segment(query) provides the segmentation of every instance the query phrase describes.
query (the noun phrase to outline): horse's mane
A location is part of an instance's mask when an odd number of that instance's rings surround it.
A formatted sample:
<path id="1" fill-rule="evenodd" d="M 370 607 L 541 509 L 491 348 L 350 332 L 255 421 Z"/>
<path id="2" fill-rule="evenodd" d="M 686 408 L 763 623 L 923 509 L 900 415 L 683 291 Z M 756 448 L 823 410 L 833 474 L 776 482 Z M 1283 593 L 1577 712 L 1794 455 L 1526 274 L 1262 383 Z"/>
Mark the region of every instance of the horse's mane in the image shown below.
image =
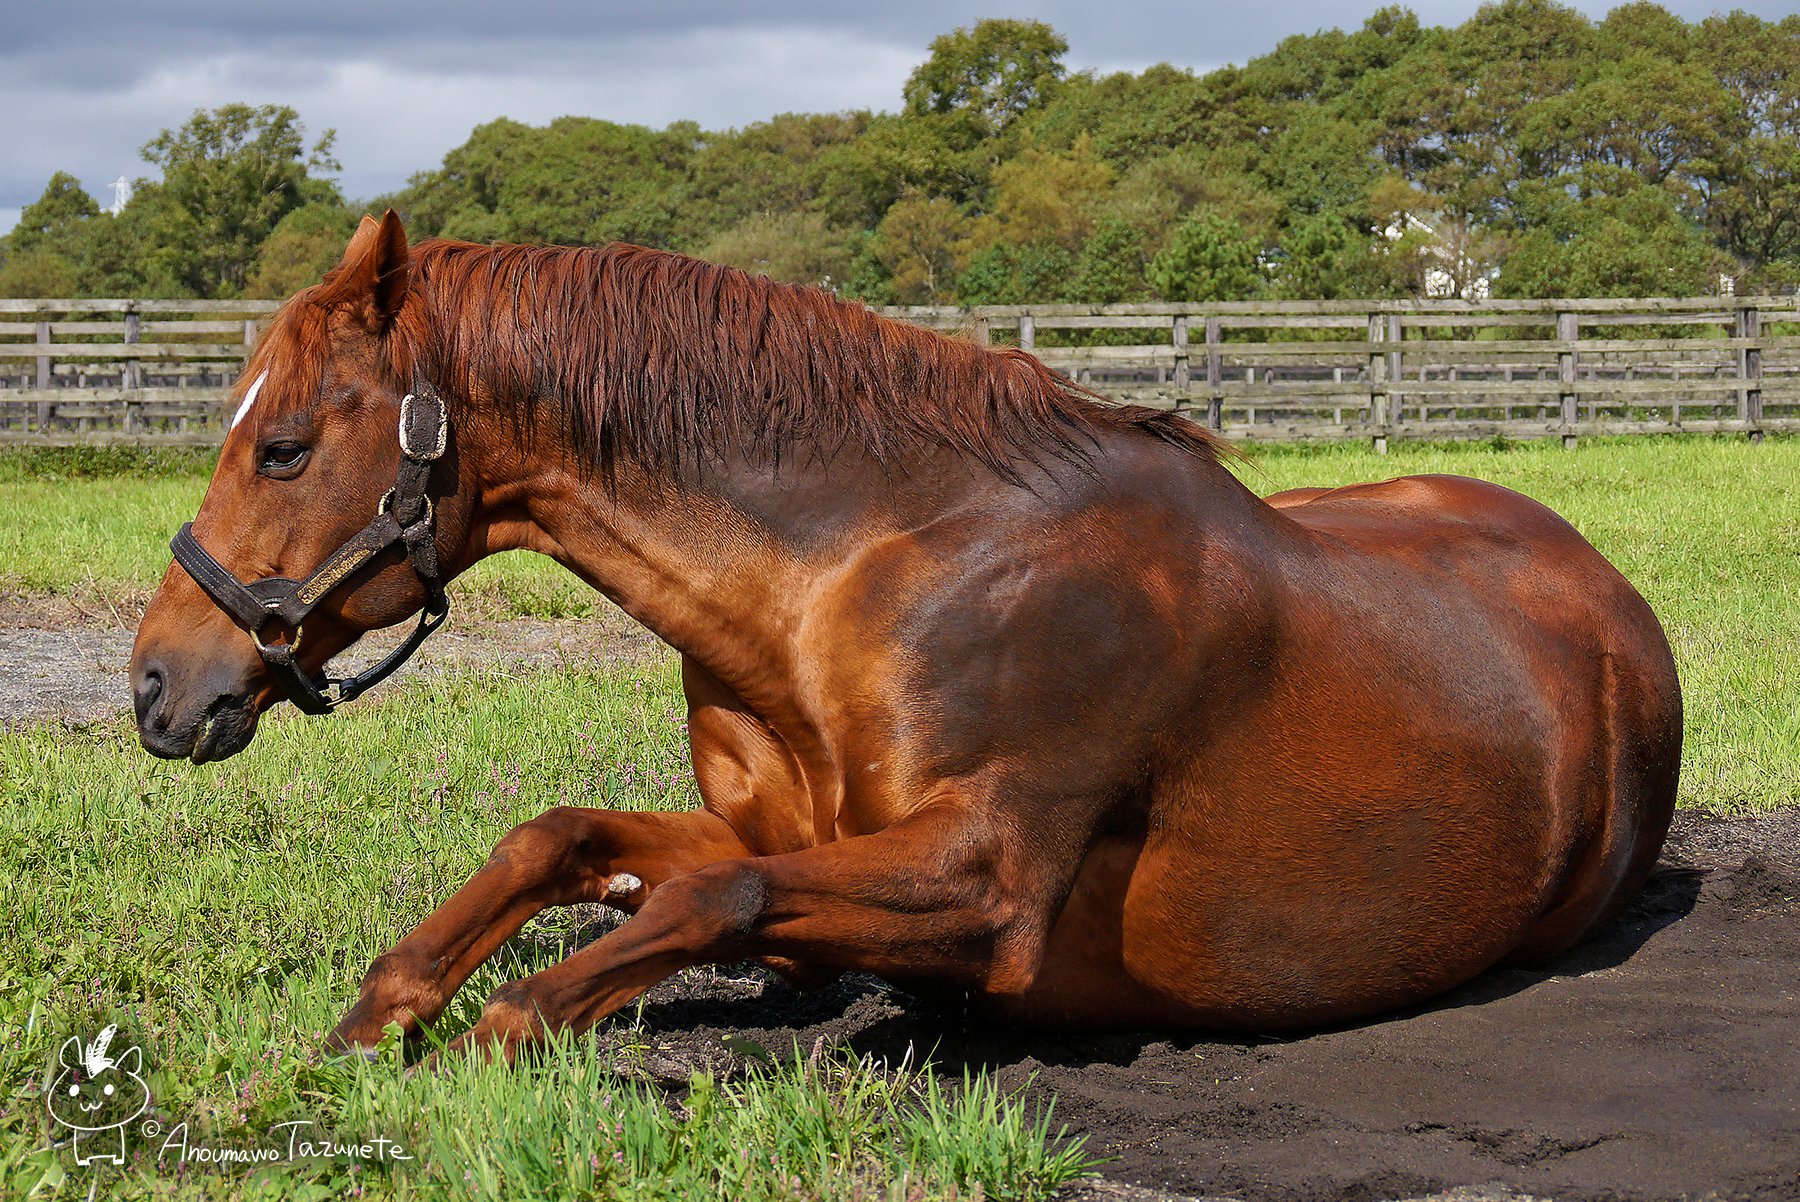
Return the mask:
<path id="1" fill-rule="evenodd" d="M 573 454 L 608 471 L 622 453 L 650 466 L 678 468 L 733 454 L 775 463 L 857 447 L 884 464 L 918 446 L 947 445 L 1008 479 L 1019 480 L 1018 467 L 1043 455 L 1083 461 L 1106 430 L 1132 430 L 1216 460 L 1229 446 L 1197 425 L 1169 412 L 1108 403 L 1016 349 L 990 349 L 886 318 L 818 289 L 793 286 L 685 256 L 624 244 L 593 248 L 474 244 L 430 239 L 412 248 L 412 285 L 426 303 L 407 305 L 395 333 L 410 342 L 403 360 L 429 366 L 511 408 L 526 430 L 540 429 L 541 406 L 556 404 Z"/>

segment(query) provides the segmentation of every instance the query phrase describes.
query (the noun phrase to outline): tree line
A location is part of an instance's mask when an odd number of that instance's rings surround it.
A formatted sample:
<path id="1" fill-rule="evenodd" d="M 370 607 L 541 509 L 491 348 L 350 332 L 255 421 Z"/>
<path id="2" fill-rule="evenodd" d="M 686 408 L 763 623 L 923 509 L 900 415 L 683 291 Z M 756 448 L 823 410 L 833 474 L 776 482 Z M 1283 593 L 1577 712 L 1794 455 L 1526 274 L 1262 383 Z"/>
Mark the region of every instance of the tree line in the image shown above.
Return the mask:
<path id="1" fill-rule="evenodd" d="M 1247 64 L 1198 73 L 1171 65 L 1105 75 L 1066 70 L 1067 41 L 1040 21 L 986 20 L 935 39 L 892 113 L 789 114 L 721 133 L 684 121 L 659 129 L 570 115 L 538 128 L 503 118 L 489 123 L 398 192 L 350 206 L 334 181 L 333 134 L 310 140 L 292 108 L 225 105 L 149 142 L 142 154 L 158 170 L 117 214 L 103 211 L 75 178 L 59 171 L 0 247 L 0 296 L 282 297 L 316 280 L 335 259 L 363 208 L 396 207 L 416 236 L 584 244 L 623 240 L 682 251 L 882 304 L 1438 296 L 1660 295 L 1711 292 L 1728 275 L 1739 291 L 1791 291 L 1800 281 L 1800 16 L 1772 22 L 1739 11 L 1690 23 L 1647 1 L 1621 5 L 1599 22 L 1551 0 L 1498 0 L 1457 27 L 1427 27 L 1405 7 L 1385 7 L 1356 30 L 1293 36 Z"/>

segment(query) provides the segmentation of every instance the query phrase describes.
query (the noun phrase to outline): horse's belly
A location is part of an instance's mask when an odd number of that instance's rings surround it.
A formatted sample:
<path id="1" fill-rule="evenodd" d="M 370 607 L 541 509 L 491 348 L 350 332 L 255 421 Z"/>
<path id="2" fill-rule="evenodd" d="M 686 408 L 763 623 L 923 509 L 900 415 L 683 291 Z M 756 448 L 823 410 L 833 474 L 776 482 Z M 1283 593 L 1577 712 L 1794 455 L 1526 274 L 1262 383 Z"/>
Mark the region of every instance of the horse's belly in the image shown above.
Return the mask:
<path id="1" fill-rule="evenodd" d="M 1260 1031 L 1307 1026 L 1367 1015 L 1421 1000 L 1470 979 L 1516 947 L 1543 908 L 1540 831 L 1517 831 L 1497 842 L 1477 832 L 1464 841 L 1438 824 L 1402 822 L 1341 843 L 1325 829 L 1284 826 L 1267 813 L 1261 823 L 1241 829 L 1236 838 L 1195 844 L 1177 839 L 1105 841 L 1090 854 L 1050 938 L 1041 972 L 1027 993 L 997 1001 L 1002 1010 L 1020 1019 L 1059 1025 L 1160 1026 Z"/>

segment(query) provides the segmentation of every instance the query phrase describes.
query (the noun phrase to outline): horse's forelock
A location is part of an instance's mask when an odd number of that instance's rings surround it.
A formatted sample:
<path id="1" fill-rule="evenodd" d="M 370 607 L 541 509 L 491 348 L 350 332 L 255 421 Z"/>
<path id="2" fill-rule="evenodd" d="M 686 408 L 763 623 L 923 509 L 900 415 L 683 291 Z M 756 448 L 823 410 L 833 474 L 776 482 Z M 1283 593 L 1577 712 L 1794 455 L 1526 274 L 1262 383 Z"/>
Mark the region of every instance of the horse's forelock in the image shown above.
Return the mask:
<path id="1" fill-rule="evenodd" d="M 264 424 L 296 412 L 312 410 L 321 400 L 327 365 L 341 352 L 336 343 L 337 331 L 355 334 L 355 322 L 349 318 L 349 301 L 324 283 L 294 296 L 275 313 L 246 364 L 239 381 L 247 383 L 239 402 L 256 389 L 255 404 L 243 415 L 257 430 Z M 402 382 L 409 378 L 418 353 L 411 330 L 398 321 L 388 335 L 379 339 L 380 373 Z"/>

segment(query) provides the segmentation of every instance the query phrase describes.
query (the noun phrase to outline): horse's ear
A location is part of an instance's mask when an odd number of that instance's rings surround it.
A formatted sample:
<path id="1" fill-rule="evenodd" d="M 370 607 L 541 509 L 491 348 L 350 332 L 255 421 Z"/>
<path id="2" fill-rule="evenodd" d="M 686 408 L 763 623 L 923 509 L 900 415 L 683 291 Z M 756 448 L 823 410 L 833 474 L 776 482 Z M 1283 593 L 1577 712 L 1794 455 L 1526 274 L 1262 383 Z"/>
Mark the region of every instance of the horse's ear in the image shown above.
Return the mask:
<path id="1" fill-rule="evenodd" d="M 385 211 L 377 232 L 378 269 L 376 275 L 374 294 L 374 310 L 384 328 L 397 316 L 404 301 L 410 278 L 409 248 L 406 231 L 398 214 L 390 208 Z"/>
<path id="2" fill-rule="evenodd" d="M 328 284 L 336 299 L 356 309 L 370 333 L 382 333 L 395 318 L 404 302 L 410 275 L 407 237 L 402 221 L 390 208 L 379 221 L 366 214 L 346 248 L 343 258 L 328 280 Z"/>
<path id="3" fill-rule="evenodd" d="M 337 267 L 338 273 L 349 273 L 365 258 L 375 242 L 379 229 L 379 222 L 372 216 L 365 214 L 361 219 L 357 229 L 350 240 Z"/>

